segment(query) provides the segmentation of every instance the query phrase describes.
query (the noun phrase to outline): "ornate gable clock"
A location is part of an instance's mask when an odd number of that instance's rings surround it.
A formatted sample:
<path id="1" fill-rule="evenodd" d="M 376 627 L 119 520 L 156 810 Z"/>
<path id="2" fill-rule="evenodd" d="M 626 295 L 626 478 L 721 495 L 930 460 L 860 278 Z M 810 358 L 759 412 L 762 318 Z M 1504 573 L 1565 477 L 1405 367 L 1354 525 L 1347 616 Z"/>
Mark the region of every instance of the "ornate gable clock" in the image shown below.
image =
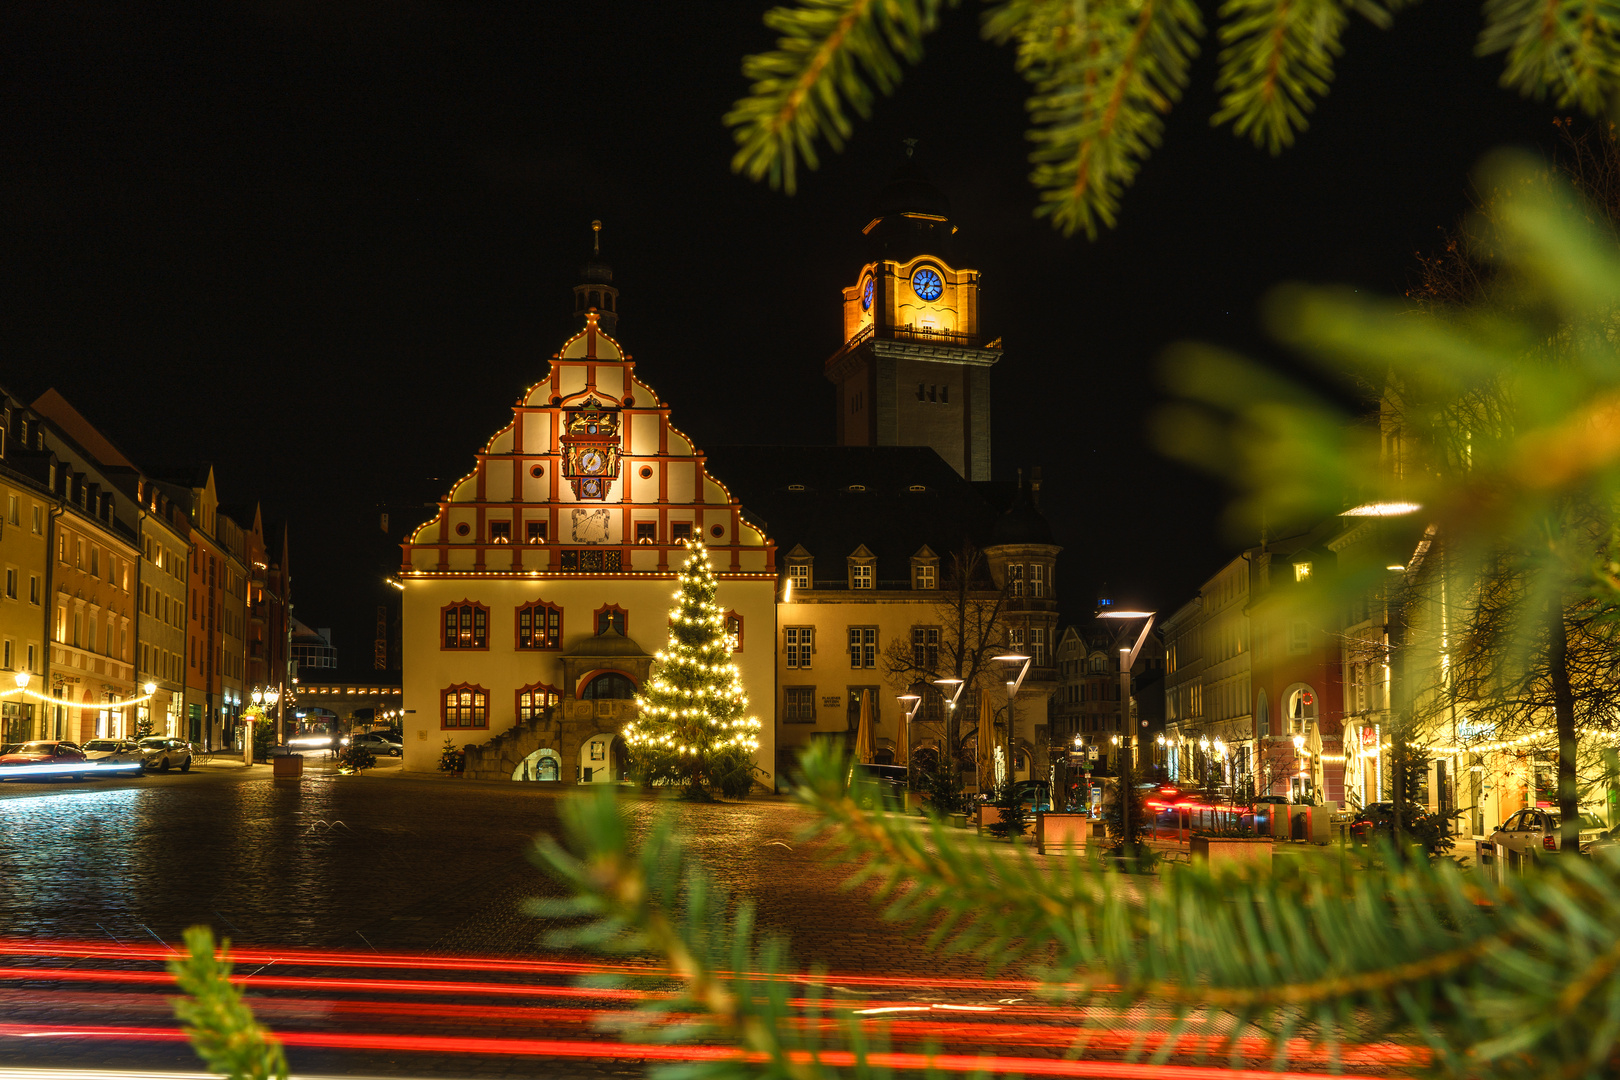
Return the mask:
<path id="1" fill-rule="evenodd" d="M 560 437 L 564 476 L 568 478 L 577 498 L 583 500 L 605 500 L 612 481 L 618 477 L 620 458 L 619 412 L 589 398 L 579 407 L 565 411 L 565 433 Z"/>

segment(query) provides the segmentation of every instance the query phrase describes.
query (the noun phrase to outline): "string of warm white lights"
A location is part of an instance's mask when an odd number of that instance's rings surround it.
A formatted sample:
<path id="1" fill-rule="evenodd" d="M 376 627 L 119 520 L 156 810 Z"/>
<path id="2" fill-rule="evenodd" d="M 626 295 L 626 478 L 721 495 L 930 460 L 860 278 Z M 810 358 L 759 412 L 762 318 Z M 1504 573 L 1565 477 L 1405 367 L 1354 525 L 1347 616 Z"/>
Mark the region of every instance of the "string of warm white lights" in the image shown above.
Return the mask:
<path id="1" fill-rule="evenodd" d="M 53 705 L 82 709 L 102 710 L 141 705 L 153 699 L 157 688 L 154 683 L 148 683 L 142 688 L 147 691 L 142 696 L 118 700 L 83 702 L 64 697 L 55 697 L 43 694 L 30 688 L 19 686 L 10 688 L 0 689 L 0 696 L 17 695 Z"/>

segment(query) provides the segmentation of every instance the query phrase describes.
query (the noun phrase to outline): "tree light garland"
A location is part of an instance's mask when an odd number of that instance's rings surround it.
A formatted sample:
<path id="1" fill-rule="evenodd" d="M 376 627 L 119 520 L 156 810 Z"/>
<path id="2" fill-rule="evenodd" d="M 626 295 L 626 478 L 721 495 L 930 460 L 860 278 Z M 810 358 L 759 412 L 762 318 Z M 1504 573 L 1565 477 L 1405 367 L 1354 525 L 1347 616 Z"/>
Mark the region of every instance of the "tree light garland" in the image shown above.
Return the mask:
<path id="1" fill-rule="evenodd" d="M 636 698 L 639 716 L 622 731 L 635 772 L 646 779 L 680 781 L 693 788 L 712 784 L 724 775 L 752 769 L 752 755 L 759 747 L 760 720 L 745 714 L 749 700 L 742 687 L 740 671 L 730 658 L 732 648 L 722 611 L 715 601 L 717 582 L 702 541 L 691 541 L 678 577 L 681 588 L 672 596 L 677 602 L 669 616 L 670 633 L 666 647 L 655 654 L 655 668 L 644 693 Z"/>

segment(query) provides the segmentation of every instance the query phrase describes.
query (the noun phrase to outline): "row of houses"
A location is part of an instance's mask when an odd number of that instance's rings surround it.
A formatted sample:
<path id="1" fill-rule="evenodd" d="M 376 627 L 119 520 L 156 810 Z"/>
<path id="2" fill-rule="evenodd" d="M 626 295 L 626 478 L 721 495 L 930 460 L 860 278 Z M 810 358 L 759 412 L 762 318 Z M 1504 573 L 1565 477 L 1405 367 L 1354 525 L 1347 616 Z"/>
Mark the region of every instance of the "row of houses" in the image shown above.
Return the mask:
<path id="1" fill-rule="evenodd" d="M 204 465 L 189 474 L 151 473 L 136 464 L 53 388 L 29 403 L 0 386 L 0 562 L 5 574 L 0 598 L 0 742 L 133 736 L 144 731 L 181 737 L 210 748 L 236 744 L 240 716 L 254 687 L 287 689 L 289 601 L 286 529 L 268 534 L 258 506 L 232 514 L 221 509 L 213 466 Z"/>

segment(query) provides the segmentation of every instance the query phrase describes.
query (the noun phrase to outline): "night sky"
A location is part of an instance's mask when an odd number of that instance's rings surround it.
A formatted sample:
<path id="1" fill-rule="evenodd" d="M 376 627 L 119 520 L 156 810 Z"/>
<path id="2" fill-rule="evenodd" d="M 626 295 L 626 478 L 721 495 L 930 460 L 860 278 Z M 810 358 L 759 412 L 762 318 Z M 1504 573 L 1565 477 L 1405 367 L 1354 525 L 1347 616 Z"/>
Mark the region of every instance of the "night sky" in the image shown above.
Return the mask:
<path id="1" fill-rule="evenodd" d="M 1084 617 L 1103 579 L 1120 598 L 1173 610 L 1238 544 L 1218 532 L 1219 484 L 1155 457 L 1143 421 L 1160 396 L 1154 362 L 1168 342 L 1198 338 L 1272 357 L 1256 325 L 1257 301 L 1280 280 L 1338 282 L 1398 293 L 1412 281 L 1414 258 L 1466 209 L 1470 168 L 1495 145 L 1552 146 L 1554 112 L 1496 87 L 1501 61 L 1473 57 L 1478 5 L 1433 2 L 1402 13 L 1389 33 L 1357 26 L 1332 91 L 1298 145 L 1277 159 L 1211 126 L 1213 48 L 1126 201 L 1121 226 L 1097 242 L 1063 239 L 1032 217 L 1020 82 L 1009 51 L 979 41 L 975 4 L 950 12 L 919 69 L 792 198 L 733 177 L 722 114 L 745 89 L 739 59 L 770 44 L 758 3 L 370 3 L 327 0 L 191 5 L 11 4 L 0 19 L 0 380 L 30 396 L 53 384 L 152 472 L 213 460 L 226 506 L 253 503 L 292 524 L 295 614 L 313 626 L 332 626 L 344 664 L 368 661 L 374 615 L 404 532 L 422 521 L 567 335 L 573 285 L 597 217 L 623 298 L 619 337 L 697 444 L 831 441 L 833 396 L 820 365 L 840 343 L 839 288 L 854 279 L 872 196 L 915 136 L 920 161 L 954 203 L 959 263 L 983 270 L 982 326 L 1007 349 L 994 377 L 995 474 L 1044 465 L 1044 506 L 1065 549 L 1058 580 L 1066 618 Z"/>

